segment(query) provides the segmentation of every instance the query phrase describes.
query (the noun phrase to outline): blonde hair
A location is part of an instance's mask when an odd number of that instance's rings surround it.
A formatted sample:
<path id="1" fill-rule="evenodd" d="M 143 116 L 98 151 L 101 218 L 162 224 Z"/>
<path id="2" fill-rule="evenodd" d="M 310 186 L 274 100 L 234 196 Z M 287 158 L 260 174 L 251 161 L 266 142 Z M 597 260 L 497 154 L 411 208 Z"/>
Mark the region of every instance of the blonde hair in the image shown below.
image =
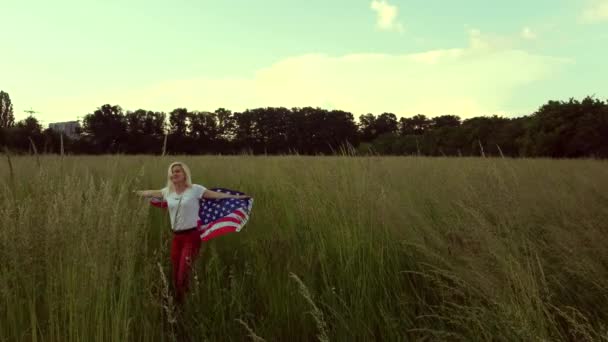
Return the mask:
<path id="1" fill-rule="evenodd" d="M 187 188 L 192 186 L 191 173 L 190 169 L 189 168 L 185 163 L 176 161 L 170 164 L 168 170 L 167 181 L 167 185 L 168 193 L 174 192 L 175 188 L 172 181 L 171 182 L 172 171 L 173 167 L 178 166 L 182 168 L 185 175 L 185 180 Z"/>

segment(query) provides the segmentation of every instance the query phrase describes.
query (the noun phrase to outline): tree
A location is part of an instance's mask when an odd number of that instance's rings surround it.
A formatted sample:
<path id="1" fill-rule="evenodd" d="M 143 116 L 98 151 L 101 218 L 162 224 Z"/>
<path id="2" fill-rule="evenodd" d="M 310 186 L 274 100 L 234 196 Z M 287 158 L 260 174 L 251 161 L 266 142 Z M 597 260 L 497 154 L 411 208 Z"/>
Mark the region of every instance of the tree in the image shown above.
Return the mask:
<path id="1" fill-rule="evenodd" d="M 398 131 L 398 122 L 395 114 L 389 113 L 383 113 L 377 117 L 370 113 L 359 116 L 360 123 L 359 128 L 361 140 L 369 142 L 377 138 L 378 136 L 389 133 L 394 133 Z"/>
<path id="2" fill-rule="evenodd" d="M 308 107 L 306 111 L 307 130 L 307 142 L 310 147 L 307 153 L 312 154 L 319 153 L 330 154 L 339 152 L 339 149 L 347 143 L 354 143 L 357 138 L 357 128 L 352 113 L 338 110 L 329 111 L 318 108 L 312 108 Z"/>
<path id="3" fill-rule="evenodd" d="M 255 124 L 253 120 L 253 116 L 250 110 L 245 110 L 247 111 L 234 113 L 235 125 L 235 132 L 234 141 L 237 153 L 246 152 L 252 152 L 252 146 L 254 143 L 254 137 Z"/>
<path id="4" fill-rule="evenodd" d="M 192 153 L 196 149 L 189 135 L 189 118 L 193 115 L 185 108 L 177 108 L 169 113 L 169 132 L 167 147 L 171 153 Z"/>
<path id="5" fill-rule="evenodd" d="M 325 128 L 327 142 L 331 145 L 333 149 L 344 147 L 348 144 L 354 146 L 358 144 L 357 127 L 354 121 L 354 115 L 349 112 L 338 110 L 331 110 L 327 115 L 324 126 Z M 396 126 L 396 119 L 395 121 L 395 128 Z"/>
<path id="6" fill-rule="evenodd" d="M 587 96 L 582 102 L 571 98 L 568 102 L 560 101 L 551 101 L 540 107 L 538 111 L 533 114 L 525 134 L 524 145 L 525 154 L 533 156 L 566 157 L 571 158 L 590 156 L 608 157 L 608 105 L 604 102 Z"/>
<path id="7" fill-rule="evenodd" d="M 383 113 L 378 116 L 374 123 L 375 131 L 377 135 L 382 135 L 388 133 L 394 133 L 398 131 L 398 123 L 396 115 L 392 113 Z"/>
<path id="8" fill-rule="evenodd" d="M 281 107 L 254 108 L 241 113 L 235 113 L 234 118 L 235 129 L 234 134 L 234 142 L 238 150 L 256 153 L 266 153 L 275 154 L 289 152 L 289 147 L 287 144 L 288 127 L 289 117 L 291 113 L 289 109 Z"/>
<path id="9" fill-rule="evenodd" d="M 484 153 L 496 156 L 500 155 L 499 147 L 504 146 L 509 142 L 502 139 L 501 134 L 509 124 L 510 120 L 508 118 L 500 117 L 495 115 L 490 117 L 478 117 L 465 120 L 461 126 L 464 140 L 462 145 L 465 153 L 478 156 L 481 155 L 481 148 L 483 147 Z"/>
<path id="10" fill-rule="evenodd" d="M 221 107 L 214 112 L 189 111 L 185 108 L 177 108 L 169 114 L 168 152 L 174 153 L 196 154 L 201 153 L 257 153 L 279 154 L 296 152 L 302 154 L 328 154 L 339 152 L 347 143 L 367 154 L 368 149 L 380 154 L 441 156 L 456 155 L 480 156 L 480 142 L 486 155 L 495 156 L 564 157 L 568 158 L 589 157 L 608 158 L 608 103 L 587 96 L 584 100 L 549 101 L 530 116 L 512 118 L 495 116 L 483 116 L 462 120 L 457 115 L 442 115 L 430 119 L 421 114 L 399 120 L 391 113 L 360 115 L 358 125 L 350 112 L 309 107 L 297 108 L 269 107 L 249 109 L 237 114 Z M 75 153 L 160 153 L 165 133 L 165 114 L 141 109 L 124 114 L 120 107 L 106 104 L 84 117 L 82 139 L 71 141 L 64 136 L 66 150 Z M 37 120 L 30 116 L 14 125 L 9 95 L 1 91 L 2 107 L 6 127 L 0 127 L 0 145 L 6 145 L 16 151 L 26 152 L 30 148 L 32 139 L 40 152 L 58 152 L 60 135 L 49 129 L 42 132 Z"/>
<path id="11" fill-rule="evenodd" d="M 375 124 L 376 118 L 373 114 L 369 113 L 364 115 L 359 116 L 359 128 L 360 136 L 362 141 L 369 142 L 373 140 L 377 135 L 376 128 Z"/>
<path id="12" fill-rule="evenodd" d="M 126 126 L 127 138 L 126 151 L 130 153 L 157 153 L 161 151 L 164 135 L 164 129 L 165 113 L 149 111 L 141 109 L 132 112 L 127 112 L 125 117 L 127 128 Z"/>
<path id="13" fill-rule="evenodd" d="M 215 152 L 224 154 L 233 152 L 233 142 L 235 135 L 235 130 L 236 126 L 235 119 L 233 113 L 229 110 L 223 108 L 219 108 L 213 113 L 217 121 L 217 135 L 215 145 Z"/>
<path id="14" fill-rule="evenodd" d="M 297 153 L 304 154 L 308 153 L 310 149 L 311 134 L 310 129 L 310 124 L 307 119 L 307 114 L 315 108 L 307 107 L 305 108 L 292 108 L 290 113 L 286 119 L 286 143 L 290 150 Z"/>
<path id="15" fill-rule="evenodd" d="M 443 116 L 438 116 L 431 119 L 430 126 L 434 129 L 445 127 L 456 127 L 460 126 L 461 122 L 461 120 L 459 116 L 451 115 L 441 115 Z"/>
<path id="16" fill-rule="evenodd" d="M 87 114 L 83 120 L 83 127 L 84 137 L 93 147 L 95 153 L 111 153 L 124 152 L 127 135 L 127 123 L 121 107 L 116 105 L 105 104 L 92 113 Z"/>
<path id="17" fill-rule="evenodd" d="M 175 108 L 169 115 L 170 131 L 173 135 L 181 137 L 185 137 L 187 133 L 188 125 L 187 119 L 190 116 L 186 108 Z"/>
<path id="18" fill-rule="evenodd" d="M 9 147 L 19 151 L 27 151 L 31 150 L 31 144 L 30 139 L 33 141 L 39 153 L 43 151 L 38 150 L 41 146 L 43 142 L 42 128 L 37 119 L 33 116 L 29 116 L 25 119 L 20 121 L 8 130 L 9 133 L 7 138 Z"/>
<path id="19" fill-rule="evenodd" d="M 424 114 L 419 114 L 411 118 L 401 118 L 399 122 L 399 130 L 401 135 L 412 135 L 410 134 L 420 135 L 422 134 L 431 127 L 431 122 Z"/>
<path id="20" fill-rule="evenodd" d="M 60 153 L 61 141 L 60 133 L 50 128 L 46 128 L 42 133 L 43 137 L 43 144 L 41 148 L 41 152 L 46 154 L 49 153 Z M 83 143 L 79 141 L 78 148 L 84 145 Z M 65 149 L 66 137 L 63 137 L 64 143 L 64 151 Z M 88 151 L 84 151 L 85 153 Z"/>
<path id="21" fill-rule="evenodd" d="M 255 145 L 257 152 L 262 153 L 278 154 L 288 152 L 288 147 L 286 146 L 287 118 L 291 113 L 289 109 L 282 107 L 267 107 L 255 109 L 250 112 L 253 117 L 254 125 L 255 129 L 253 130 Z"/>
<path id="22" fill-rule="evenodd" d="M 218 139 L 218 123 L 215 113 L 209 112 L 195 112 L 193 113 L 189 113 L 190 131 L 190 136 L 196 147 L 195 153 L 207 153 L 214 152 L 215 143 Z"/>
<path id="23" fill-rule="evenodd" d="M 235 122 L 232 112 L 223 108 L 218 108 L 214 113 L 217 120 L 218 126 L 218 139 L 223 139 L 221 140 L 227 141 L 231 140 L 234 136 Z"/>
<path id="24" fill-rule="evenodd" d="M 11 128 L 14 124 L 14 119 L 13 106 L 9 94 L 3 91 L 0 91 L 0 128 Z"/>

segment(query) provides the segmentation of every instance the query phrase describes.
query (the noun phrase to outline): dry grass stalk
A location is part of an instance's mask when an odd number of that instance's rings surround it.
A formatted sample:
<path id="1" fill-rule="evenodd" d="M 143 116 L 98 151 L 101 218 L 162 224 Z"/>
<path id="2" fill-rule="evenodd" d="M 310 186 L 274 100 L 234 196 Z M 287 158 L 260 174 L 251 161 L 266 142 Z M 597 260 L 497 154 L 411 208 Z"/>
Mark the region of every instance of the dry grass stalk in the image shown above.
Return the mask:
<path id="1" fill-rule="evenodd" d="M 501 156 L 501 158 L 505 159 L 504 158 L 504 155 L 499 145 L 497 143 L 496 145 Z"/>
<path id="2" fill-rule="evenodd" d="M 30 141 L 31 147 L 36 157 L 38 167 L 40 168 L 41 165 L 37 149 L 35 144 L 31 137 L 28 137 L 29 141 Z"/>
<path id="3" fill-rule="evenodd" d="M 166 301 L 166 305 L 162 305 L 167 315 L 167 320 L 169 324 L 173 325 L 177 323 L 177 320 L 175 314 L 175 306 L 173 302 L 173 298 L 169 292 L 169 286 L 161 264 L 157 263 L 159 270 L 163 286 L 163 297 Z"/>
<path id="4" fill-rule="evenodd" d="M 483 146 L 480 140 L 478 138 L 478 142 L 480 149 L 481 156 L 485 158 L 486 156 L 484 151 Z"/>
<path id="5" fill-rule="evenodd" d="M 64 156 L 64 145 L 63 134 L 61 134 L 60 137 L 60 152 L 61 156 Z"/>
<path id="6" fill-rule="evenodd" d="M 235 319 L 235 321 L 236 321 L 240 324 L 247 330 L 249 334 L 247 335 L 253 340 L 251 341 L 260 342 L 265 342 L 266 340 L 256 334 L 246 322 L 240 319 Z"/>
<path id="7" fill-rule="evenodd" d="M 317 327 L 319 331 L 317 337 L 320 342 L 329 342 L 329 339 L 327 335 L 327 325 L 324 319 L 323 313 L 314 302 L 310 293 L 306 286 L 299 277 L 295 274 L 290 272 L 290 277 L 295 280 L 299 287 L 300 293 L 311 306 L 313 311 L 311 313 L 316 323 Z"/>
<path id="8" fill-rule="evenodd" d="M 5 153 L 6 154 L 9 167 L 11 181 L 14 185 L 14 172 L 9 150 L 5 145 L 4 149 Z"/>

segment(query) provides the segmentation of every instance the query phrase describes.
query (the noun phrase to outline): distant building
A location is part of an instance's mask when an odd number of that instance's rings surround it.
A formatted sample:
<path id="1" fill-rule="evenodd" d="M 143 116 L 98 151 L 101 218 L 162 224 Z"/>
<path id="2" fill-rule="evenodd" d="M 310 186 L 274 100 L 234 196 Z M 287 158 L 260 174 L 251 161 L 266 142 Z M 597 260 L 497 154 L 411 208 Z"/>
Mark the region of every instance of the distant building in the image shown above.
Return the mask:
<path id="1" fill-rule="evenodd" d="M 49 128 L 54 131 L 65 134 L 68 137 L 74 139 L 74 138 L 78 138 L 79 134 L 78 131 L 80 128 L 80 123 L 77 121 L 70 121 L 66 122 L 62 122 L 54 123 L 49 124 Z"/>

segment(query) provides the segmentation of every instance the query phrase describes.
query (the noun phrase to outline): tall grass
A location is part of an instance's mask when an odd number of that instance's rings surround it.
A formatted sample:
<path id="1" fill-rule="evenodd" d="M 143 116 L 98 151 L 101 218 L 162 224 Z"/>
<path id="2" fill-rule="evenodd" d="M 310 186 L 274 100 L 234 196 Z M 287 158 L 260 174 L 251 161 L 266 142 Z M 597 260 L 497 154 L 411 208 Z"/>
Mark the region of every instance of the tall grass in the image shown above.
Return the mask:
<path id="1" fill-rule="evenodd" d="M 221 186 L 244 191 L 256 197 L 253 214 L 245 230 L 205 243 L 196 264 L 187 304 L 178 310 L 171 299 L 169 252 L 171 236 L 167 214 L 132 195 L 134 189 L 163 187 L 166 167 L 176 157 L 40 157 L 40 168 L 34 157 L 12 157 L 10 170 L 5 161 L 0 171 L 0 341 L 349 341 L 362 340 L 549 341 L 608 341 L 608 163 L 596 161 L 391 157 L 182 157 L 194 170 L 194 181 L 208 187 Z"/>

